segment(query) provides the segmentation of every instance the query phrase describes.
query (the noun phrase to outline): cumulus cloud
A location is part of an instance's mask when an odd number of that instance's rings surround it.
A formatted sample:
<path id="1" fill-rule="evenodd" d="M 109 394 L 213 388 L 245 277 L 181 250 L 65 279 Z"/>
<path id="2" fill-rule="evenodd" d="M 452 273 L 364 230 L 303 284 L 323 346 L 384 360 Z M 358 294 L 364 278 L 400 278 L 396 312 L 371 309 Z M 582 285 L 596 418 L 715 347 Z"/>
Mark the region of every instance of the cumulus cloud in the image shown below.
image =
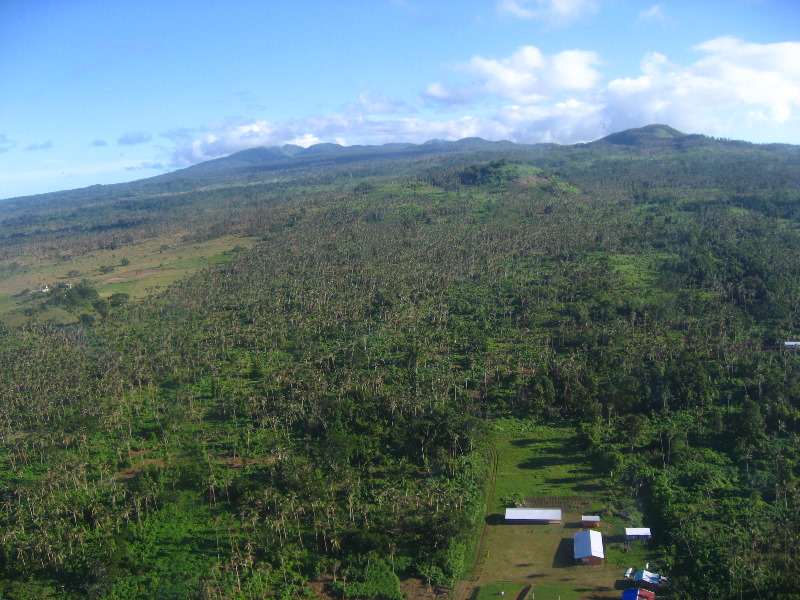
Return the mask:
<path id="1" fill-rule="evenodd" d="M 497 7 L 499 13 L 522 19 L 534 19 L 543 20 L 552 25 L 565 25 L 586 15 L 597 12 L 599 5 L 599 0 L 498 0 Z"/>
<path id="2" fill-rule="evenodd" d="M 641 73 L 638 77 L 617 79 L 609 82 L 606 92 L 607 111 L 611 128 L 624 128 L 633 118 L 638 122 L 666 122 L 698 131 L 722 134 L 744 115 L 752 121 L 767 121 L 777 124 L 797 119 L 796 112 L 800 105 L 800 42 L 768 44 L 754 44 L 730 37 L 721 37 L 700 44 L 693 49 L 705 55 L 693 64 L 685 67 L 671 63 L 664 55 L 649 53 L 641 63 Z"/>
<path id="3" fill-rule="evenodd" d="M 432 82 L 426 88 L 421 95 L 424 102 L 435 105 L 452 108 L 463 107 L 467 106 L 482 92 L 473 87 L 465 86 L 461 86 L 439 82 Z"/>
<path id="4" fill-rule="evenodd" d="M 498 113 L 497 118 L 503 125 L 507 132 L 505 138 L 522 143 L 554 143 L 565 144 L 583 142 L 599 138 L 606 134 L 602 116 L 604 108 L 602 104 L 571 99 L 566 101 L 544 106 L 518 106 L 514 105 L 505 107 Z"/>
<path id="5" fill-rule="evenodd" d="M 363 114 L 349 113 L 334 113 L 275 123 L 257 120 L 245 121 L 229 121 L 206 126 L 200 131 L 178 130 L 164 134 L 176 144 L 170 166 L 183 167 L 231 154 L 235 152 L 260 146 L 278 146 L 289 143 L 305 147 L 324 141 L 339 143 L 343 145 L 362 144 L 378 144 L 403 141 L 420 143 L 433 138 L 460 139 L 464 137 L 478 136 L 494 139 L 502 138 L 506 131 L 505 127 L 494 120 L 469 116 L 438 120 L 426 118 L 400 116 L 387 119 L 372 119 Z"/>
<path id="6" fill-rule="evenodd" d="M 50 149 L 54 146 L 51 140 L 38 144 L 33 144 L 26 147 L 25 150 L 33 151 Z"/>
<path id="7" fill-rule="evenodd" d="M 302 121 L 288 121 L 277 125 L 265 120 L 230 120 L 223 122 L 210 124 L 197 131 L 182 129 L 169 132 L 164 135 L 177 145 L 171 161 L 172 166 L 183 167 L 203 161 L 225 156 L 241 150 L 262 146 L 271 146 L 289 143 L 306 146 L 316 143 L 319 139 Z"/>
<path id="8" fill-rule="evenodd" d="M 800 42 L 757 44 L 723 36 L 695 46 L 696 61 L 682 65 L 655 51 L 643 56 L 637 73 L 607 81 L 603 80 L 601 59 L 596 53 L 584 50 L 567 50 L 549 56 L 533 46 L 524 46 L 502 59 L 476 57 L 453 68 L 468 80 L 459 83 L 433 82 L 423 89 L 421 107 L 434 103 L 440 110 L 434 117 L 421 111 L 403 114 L 403 106 L 376 92 L 366 92 L 340 112 L 275 122 L 263 120 L 232 120 L 205 126 L 197 130 L 175 130 L 165 135 L 175 144 L 171 166 L 186 166 L 252 147 L 292 144 L 308 146 L 321 141 L 352 145 L 404 141 L 418 143 L 435 138 L 451 140 L 474 136 L 492 140 L 507 139 L 522 143 L 554 142 L 569 143 L 593 140 L 618 130 L 654 123 L 667 123 L 687 132 L 728 136 L 733 126 L 775 124 L 797 123 L 800 106 Z"/>
<path id="9" fill-rule="evenodd" d="M 466 64 L 456 67 L 472 76 L 473 80 L 469 87 L 456 87 L 451 90 L 445 84 L 437 83 L 427 89 L 427 96 L 433 99 L 442 99 L 475 97 L 475 89 L 481 89 L 502 99 L 524 104 L 529 104 L 552 99 L 562 91 L 584 91 L 596 87 L 602 76 L 594 67 L 601 64 L 600 56 L 594 52 L 582 50 L 566 50 L 550 56 L 543 54 L 537 47 L 528 45 L 521 47 L 508 57 L 500 59 L 489 59 L 476 55 Z"/>
<path id="10" fill-rule="evenodd" d="M 145 143 L 152 139 L 150 135 L 146 133 L 142 132 L 127 132 L 120 137 L 117 142 L 120 145 L 135 145 Z"/>
<path id="11" fill-rule="evenodd" d="M 506 58 L 490 59 L 478 56 L 458 68 L 472 76 L 469 85 L 436 82 L 426 89 L 426 98 L 444 103 L 451 102 L 451 98 L 468 99 L 474 106 L 494 100 L 511 104 L 497 108 L 493 118 L 509 139 L 520 141 L 585 141 L 622 129 L 658 122 L 668 123 L 686 131 L 723 135 L 740 122 L 781 124 L 796 119 L 800 105 L 800 43 L 755 44 L 731 37 L 721 37 L 697 45 L 694 49 L 701 57 L 687 65 L 676 64 L 663 54 L 651 51 L 642 58 L 639 74 L 602 83 L 601 60 L 597 53 L 581 50 L 570 50 L 547 56 L 534 46 L 523 46 Z"/>
<path id="12" fill-rule="evenodd" d="M 795 109 L 800 107 L 800 42 L 761 44 L 749 43 L 733 37 L 722 37 L 697 45 L 694 49 L 708 54 L 690 69 L 698 77 L 713 81 L 718 101 L 734 106 L 742 104 L 753 107 L 752 113 L 762 119 L 783 123 L 791 119 Z"/>
<path id="13" fill-rule="evenodd" d="M 90 144 L 90 146 L 95 147 L 105 147 L 108 145 L 106 141 L 99 139 L 95 139 L 97 140 L 93 140 Z"/>

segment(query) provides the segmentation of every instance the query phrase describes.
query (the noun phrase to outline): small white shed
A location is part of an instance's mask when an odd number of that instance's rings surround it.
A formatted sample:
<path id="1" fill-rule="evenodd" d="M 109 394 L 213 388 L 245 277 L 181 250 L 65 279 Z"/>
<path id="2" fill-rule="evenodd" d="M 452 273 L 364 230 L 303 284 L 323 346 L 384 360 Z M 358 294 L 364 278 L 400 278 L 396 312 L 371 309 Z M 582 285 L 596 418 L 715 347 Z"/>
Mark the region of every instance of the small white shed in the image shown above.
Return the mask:
<path id="1" fill-rule="evenodd" d="M 639 539 L 649 539 L 651 536 L 651 532 L 650 528 L 625 528 L 626 538 L 630 540 Z"/>

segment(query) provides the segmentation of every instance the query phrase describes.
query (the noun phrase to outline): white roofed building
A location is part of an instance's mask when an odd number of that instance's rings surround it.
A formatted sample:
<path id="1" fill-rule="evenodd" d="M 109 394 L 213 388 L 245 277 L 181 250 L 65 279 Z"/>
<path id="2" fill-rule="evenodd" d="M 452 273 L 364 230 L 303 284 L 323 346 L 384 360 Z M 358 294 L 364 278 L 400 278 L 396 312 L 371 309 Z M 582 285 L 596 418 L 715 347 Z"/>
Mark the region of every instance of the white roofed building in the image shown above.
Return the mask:
<path id="1" fill-rule="evenodd" d="M 625 531 L 626 536 L 629 540 L 632 539 L 647 539 L 651 537 L 651 532 L 650 528 L 626 528 Z"/>
<path id="2" fill-rule="evenodd" d="M 582 515 L 581 519 L 581 523 L 582 527 L 598 527 L 601 520 L 600 516 L 594 515 Z"/>
<path id="3" fill-rule="evenodd" d="M 580 564 L 585 564 L 598 565 L 604 563 L 604 550 L 603 546 L 602 535 L 599 531 L 593 530 L 584 530 L 574 535 L 574 557 L 576 562 Z"/>
<path id="4" fill-rule="evenodd" d="M 561 509 L 548 509 L 526 508 L 507 508 L 505 514 L 506 521 L 536 521 L 552 523 L 560 523 L 562 519 L 562 513 Z"/>

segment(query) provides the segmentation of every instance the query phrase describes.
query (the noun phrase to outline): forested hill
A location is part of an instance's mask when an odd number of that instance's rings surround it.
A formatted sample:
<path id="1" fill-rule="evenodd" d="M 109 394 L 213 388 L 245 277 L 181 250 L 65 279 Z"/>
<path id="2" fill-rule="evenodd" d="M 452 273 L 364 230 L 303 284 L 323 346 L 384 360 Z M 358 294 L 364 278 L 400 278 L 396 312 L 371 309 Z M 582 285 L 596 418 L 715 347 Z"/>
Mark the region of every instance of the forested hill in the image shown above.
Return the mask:
<path id="1" fill-rule="evenodd" d="M 101 204 L 116 200 L 138 198 L 198 190 L 208 186 L 223 186 L 292 181 L 305 176 L 312 180 L 345 171 L 351 177 L 354 169 L 361 174 L 389 173 L 403 163 L 427 157 L 486 151 L 513 150 L 526 153 L 535 148 L 537 152 L 552 145 L 529 146 L 505 142 L 491 142 L 476 138 L 469 138 L 454 142 L 434 140 L 420 145 L 395 143 L 378 146 L 345 146 L 323 143 L 306 148 L 290 145 L 279 147 L 261 147 L 241 151 L 225 157 L 201 163 L 169 173 L 129 183 L 90 186 L 86 188 L 42 194 L 35 196 L 0 200 L 5 215 L 42 208 L 72 207 Z"/>
<path id="2" fill-rule="evenodd" d="M 254 148 L 162 175 L 129 183 L 91 186 L 86 188 L 0 201 L 3 210 L 0 219 L 43 209 L 68 208 L 107 203 L 116 200 L 165 195 L 198 190 L 210 186 L 226 186 L 293 181 L 300 177 L 315 179 L 335 174 L 358 175 L 398 174 L 397 170 L 415 169 L 446 160 L 456 163 L 466 155 L 474 160 L 475 153 L 544 160 L 549 164 L 573 164 L 589 156 L 594 160 L 619 156 L 646 155 L 670 153 L 685 161 L 712 154 L 723 163 L 739 162 L 753 159 L 771 162 L 783 168 L 792 168 L 795 175 L 800 152 L 799 147 L 781 144 L 763 145 L 715 139 L 700 135 L 687 135 L 665 125 L 653 125 L 616 133 L 591 143 L 562 146 L 554 144 L 524 145 L 506 141 L 491 142 L 476 138 L 468 138 L 453 142 L 434 140 L 419 145 L 399 143 L 376 146 L 342 146 L 335 144 L 319 144 L 306 148 L 291 145 Z"/>
<path id="3" fill-rule="evenodd" d="M 632 502 L 645 514 L 671 582 L 666 598 L 795 598 L 800 542 L 795 522 L 800 511 L 800 356 L 783 345 L 800 334 L 800 148 L 793 146 L 762 146 L 682 134 L 665 126 L 652 126 L 581 145 L 524 147 L 478 141 L 371 149 L 323 148 L 324 152 L 280 157 L 270 150 L 251 151 L 163 177 L 202 180 L 202 187 L 168 193 L 151 180 L 65 210 L 34 198 L 35 210 L 0 221 L 0 282 L 19 271 L 72 262 L 113 241 L 118 259 L 166 233 L 183 235 L 183 251 L 216 236 L 245 236 L 258 242 L 226 254 L 227 259 L 134 303 L 86 280 L 54 295 L 28 294 L 25 324 L 0 327 L 0 594 L 8 598 L 289 598 L 325 590 L 336 597 L 400 598 L 399 580 L 415 577 L 448 589 L 463 573 L 484 508 L 485 438 L 499 422 L 569 424 L 607 486 L 609 514 Z M 59 326 L 45 317 L 56 303 L 75 318 Z"/>

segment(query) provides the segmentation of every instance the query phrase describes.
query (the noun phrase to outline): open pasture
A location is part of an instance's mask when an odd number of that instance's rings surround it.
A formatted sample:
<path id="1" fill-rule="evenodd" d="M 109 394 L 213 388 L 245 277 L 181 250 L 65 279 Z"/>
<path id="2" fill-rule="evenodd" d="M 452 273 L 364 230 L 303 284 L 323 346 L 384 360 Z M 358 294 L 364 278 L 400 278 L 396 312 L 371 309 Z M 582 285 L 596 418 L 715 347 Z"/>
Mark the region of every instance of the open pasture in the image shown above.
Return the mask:
<path id="1" fill-rule="evenodd" d="M 133 299 L 140 299 L 162 290 L 172 283 L 191 275 L 199 270 L 231 258 L 234 248 L 250 248 L 258 239 L 239 236 L 225 236 L 202 242 L 185 242 L 178 236 L 164 235 L 119 248 L 96 250 L 69 260 L 51 263 L 39 262 L 33 257 L 20 260 L 20 273 L 0 279 L 0 319 L 10 325 L 18 325 L 28 320 L 22 310 L 41 304 L 23 291 L 38 289 L 45 285 L 54 288 L 60 283 L 75 283 L 86 280 L 96 287 L 102 299 L 116 293 L 127 293 Z M 40 320 L 51 319 L 58 323 L 69 323 L 77 320 L 79 315 L 52 307 L 44 312 L 36 312 Z"/>
<path id="2" fill-rule="evenodd" d="M 581 530 L 581 515 L 586 514 L 603 514 L 608 505 L 601 476 L 595 471 L 575 442 L 574 430 L 570 427 L 535 426 L 523 432 L 502 432 L 493 439 L 497 465 L 484 533 L 472 577 L 472 585 L 480 586 L 480 590 L 515 584 L 529 586 L 525 600 L 618 598 L 622 589 L 628 586 L 622 575 L 632 559 L 642 560 L 647 552 L 637 547 L 629 554 L 624 551 L 623 524 L 616 519 L 604 519 L 599 529 L 603 533 L 606 561 L 604 565 L 576 565 L 573 558 L 573 535 Z M 562 522 L 541 524 L 529 522 L 506 523 L 503 512 L 512 502 L 529 507 L 562 509 Z"/>

